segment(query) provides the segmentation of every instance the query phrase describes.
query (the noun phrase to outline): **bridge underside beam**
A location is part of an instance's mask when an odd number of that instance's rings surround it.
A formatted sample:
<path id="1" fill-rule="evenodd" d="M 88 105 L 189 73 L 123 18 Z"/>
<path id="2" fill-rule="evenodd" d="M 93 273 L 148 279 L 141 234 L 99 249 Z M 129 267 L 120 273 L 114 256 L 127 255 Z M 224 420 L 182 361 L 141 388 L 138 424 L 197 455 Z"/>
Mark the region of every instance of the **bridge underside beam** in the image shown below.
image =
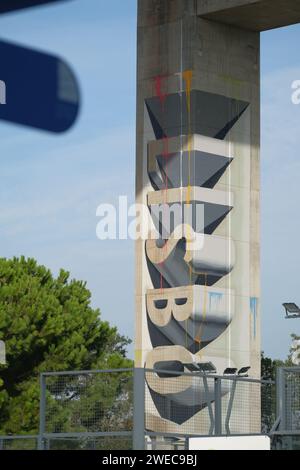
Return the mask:
<path id="1" fill-rule="evenodd" d="M 300 0 L 208 0 L 198 0 L 197 11 L 198 16 L 211 20 L 249 30 L 259 32 L 281 27 L 292 25 L 300 22 Z"/>

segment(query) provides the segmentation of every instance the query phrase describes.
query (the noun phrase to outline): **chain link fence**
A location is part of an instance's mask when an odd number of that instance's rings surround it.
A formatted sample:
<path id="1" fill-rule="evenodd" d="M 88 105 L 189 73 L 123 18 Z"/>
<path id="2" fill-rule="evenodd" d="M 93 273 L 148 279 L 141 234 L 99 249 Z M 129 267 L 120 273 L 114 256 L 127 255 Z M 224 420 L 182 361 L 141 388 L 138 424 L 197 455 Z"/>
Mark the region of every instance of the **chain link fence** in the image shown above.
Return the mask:
<path id="1" fill-rule="evenodd" d="M 47 434 L 78 433 L 94 433 L 99 432 L 106 433 L 113 432 L 132 431 L 133 427 L 133 370 L 121 371 L 105 371 L 52 374 L 42 374 L 41 383 L 43 400 L 41 412 L 44 416 L 43 431 Z"/>
<path id="2" fill-rule="evenodd" d="M 100 450 L 107 449 L 112 450 L 116 449 L 125 450 L 132 449 L 134 372 L 129 370 L 89 371 L 61 373 L 50 373 L 41 375 L 41 408 L 40 427 L 42 436 L 42 446 L 50 449 L 91 449 Z"/>
<path id="3" fill-rule="evenodd" d="M 297 434 L 293 433 L 286 433 L 282 432 L 280 433 L 275 433 L 272 438 L 272 446 L 273 450 L 286 451 L 294 450 L 299 451 L 300 449 L 300 433 Z"/>
<path id="4" fill-rule="evenodd" d="M 0 450 L 37 450 L 38 448 L 38 436 L 7 436 L 3 437 L 0 437 Z"/>
<path id="5" fill-rule="evenodd" d="M 99 435 L 96 432 L 94 436 L 86 436 L 79 434 L 72 436 L 65 437 L 59 435 L 51 437 L 45 437 L 41 438 L 37 436 L 30 437 L 18 436 L 11 437 L 7 436 L 0 438 L 0 450 L 11 450 L 15 451 L 20 450 L 68 450 L 72 451 L 79 450 L 94 450 L 98 451 L 117 450 L 132 450 L 132 437 L 130 432 L 126 435 Z"/>
<path id="6" fill-rule="evenodd" d="M 132 450 L 133 447 L 132 442 L 132 438 L 130 434 L 127 436 L 120 436 L 116 435 L 110 436 L 105 436 L 85 437 L 80 435 L 72 437 L 56 437 L 45 439 L 43 441 L 43 450 L 68 450 L 72 451 L 79 450 L 107 451 L 122 450 Z"/>
<path id="7" fill-rule="evenodd" d="M 285 415 L 285 420 L 286 430 L 291 431 L 295 431 L 300 432 L 300 369 L 295 370 L 289 369 L 285 369 L 285 388 L 286 386 L 285 395 L 286 400 Z"/>
<path id="8" fill-rule="evenodd" d="M 164 371 L 156 371 L 146 370 L 145 406 L 146 412 L 145 425 L 147 430 L 193 436 L 207 436 L 250 435 L 269 434 L 276 419 L 276 396 L 275 383 L 271 381 L 263 381 L 252 379 L 247 377 L 206 375 L 197 373 L 179 373 Z"/>
<path id="9" fill-rule="evenodd" d="M 40 380 L 41 385 L 40 436 L 12 436 L 0 438 L 0 449 L 78 450 L 129 450 L 133 449 L 162 450 L 182 450 L 187 449 L 189 437 L 233 435 L 245 435 L 268 434 L 274 424 L 276 417 L 276 397 L 275 384 L 240 376 L 220 376 L 197 373 L 177 373 L 159 370 L 127 369 L 119 370 L 43 373 Z"/>
<path id="10" fill-rule="evenodd" d="M 276 389 L 277 391 L 277 418 L 275 423 L 271 432 L 273 447 L 279 450 L 300 450 L 300 367 L 292 367 L 288 368 L 284 367 L 278 369 Z"/>

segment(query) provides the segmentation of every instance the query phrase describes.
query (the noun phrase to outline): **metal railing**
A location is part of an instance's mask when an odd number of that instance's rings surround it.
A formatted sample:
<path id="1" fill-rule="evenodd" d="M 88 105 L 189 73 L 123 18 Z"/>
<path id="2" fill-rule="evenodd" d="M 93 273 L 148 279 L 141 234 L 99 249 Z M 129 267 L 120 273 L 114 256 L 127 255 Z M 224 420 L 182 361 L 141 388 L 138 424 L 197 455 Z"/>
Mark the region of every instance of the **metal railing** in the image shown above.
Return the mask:
<path id="1" fill-rule="evenodd" d="M 270 434 L 272 439 L 274 449 L 289 450 L 300 450 L 300 367 L 283 367 L 278 369 L 277 373 L 276 390 L 276 399 L 277 407 L 276 420 Z"/>
<path id="2" fill-rule="evenodd" d="M 276 419 L 276 402 L 275 383 L 271 381 L 262 381 L 246 377 L 235 376 L 223 376 L 195 373 L 181 373 L 175 372 L 146 370 L 146 376 L 145 407 L 147 411 L 145 419 L 145 426 L 147 430 L 154 430 L 158 427 L 157 410 L 166 423 L 171 423 L 172 431 L 176 430 L 177 434 L 193 437 L 198 436 L 260 435 L 269 433 Z M 165 393 L 160 393 L 160 387 Z"/>
<path id="3" fill-rule="evenodd" d="M 116 370 L 81 371 L 50 373 L 41 373 L 40 427 L 39 436 L 18 436 L 0 437 L 0 449 L 58 449 L 71 450 L 92 449 L 96 450 L 169 449 L 179 450 L 187 448 L 189 437 L 261 434 L 268 434 L 276 421 L 275 392 L 275 384 L 271 382 L 236 376 L 221 376 L 190 372 L 180 373 L 170 371 L 135 369 L 120 369 Z"/>
<path id="4" fill-rule="evenodd" d="M 4 437 L 0 437 L 0 450 L 37 450 L 38 448 L 38 436 L 2 436 Z"/>
<path id="5" fill-rule="evenodd" d="M 40 382 L 41 390 L 40 413 L 40 448 L 48 448 L 63 447 L 67 448 L 91 446 L 96 449 L 132 449 L 133 423 L 133 407 L 134 373 L 133 369 L 120 369 L 116 370 L 105 370 L 51 373 L 41 374 Z"/>

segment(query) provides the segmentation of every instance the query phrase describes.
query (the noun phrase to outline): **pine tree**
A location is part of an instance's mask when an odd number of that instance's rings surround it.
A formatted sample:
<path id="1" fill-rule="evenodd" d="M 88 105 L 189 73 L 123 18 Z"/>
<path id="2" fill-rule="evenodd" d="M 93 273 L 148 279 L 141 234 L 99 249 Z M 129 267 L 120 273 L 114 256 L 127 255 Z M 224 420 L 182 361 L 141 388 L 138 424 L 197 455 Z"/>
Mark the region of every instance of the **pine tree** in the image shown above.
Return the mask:
<path id="1" fill-rule="evenodd" d="M 5 341 L 7 364 L 0 367 L 0 434 L 27 434 L 37 433 L 39 418 L 39 374 L 42 372 L 132 367 L 131 361 L 126 358 L 126 347 L 130 341 L 126 338 L 119 335 L 116 328 L 112 328 L 108 323 L 101 320 L 100 311 L 91 307 L 91 294 L 83 281 L 71 280 L 68 272 L 61 270 L 56 279 L 45 266 L 39 266 L 35 260 L 22 258 L 0 259 L 0 340 Z M 112 403 L 116 398 L 117 386 L 110 391 Z"/>

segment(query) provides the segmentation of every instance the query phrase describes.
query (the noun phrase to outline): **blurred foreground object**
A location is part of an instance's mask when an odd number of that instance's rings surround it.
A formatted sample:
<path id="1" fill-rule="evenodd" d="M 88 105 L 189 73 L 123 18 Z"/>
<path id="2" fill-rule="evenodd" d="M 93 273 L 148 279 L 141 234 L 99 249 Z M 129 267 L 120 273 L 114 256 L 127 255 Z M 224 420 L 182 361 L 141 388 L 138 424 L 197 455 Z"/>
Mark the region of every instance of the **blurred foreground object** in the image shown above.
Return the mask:
<path id="1" fill-rule="evenodd" d="M 70 129 L 75 122 L 78 115 L 80 98 L 79 87 L 75 76 L 70 67 L 60 58 L 43 52 L 4 41 L 0 41 L 1 79 L 3 86 L 3 94 L 5 99 L 1 99 L 0 119 L 13 123 L 54 133 L 61 133 Z M 51 1 L 24 0 L 2 1 L 0 7 L 0 13 L 16 10 L 27 7 L 50 3 Z M 62 0 L 52 0 L 53 3 Z"/>
<path id="2" fill-rule="evenodd" d="M 4 13 L 26 8 L 34 6 L 43 5 L 50 3 L 55 3 L 63 1 L 67 1 L 65 0 L 2 0 L 0 6 L 0 13 Z"/>
<path id="3" fill-rule="evenodd" d="M 77 117 L 79 109 L 79 89 L 75 76 L 69 66 L 58 57 L 6 42 L 0 40 L 0 55 L 2 67 L 1 78 L 6 84 L 6 105 L 0 107 L 0 119 L 11 122 L 55 133 L 60 133 L 68 130 L 74 123 Z"/>

